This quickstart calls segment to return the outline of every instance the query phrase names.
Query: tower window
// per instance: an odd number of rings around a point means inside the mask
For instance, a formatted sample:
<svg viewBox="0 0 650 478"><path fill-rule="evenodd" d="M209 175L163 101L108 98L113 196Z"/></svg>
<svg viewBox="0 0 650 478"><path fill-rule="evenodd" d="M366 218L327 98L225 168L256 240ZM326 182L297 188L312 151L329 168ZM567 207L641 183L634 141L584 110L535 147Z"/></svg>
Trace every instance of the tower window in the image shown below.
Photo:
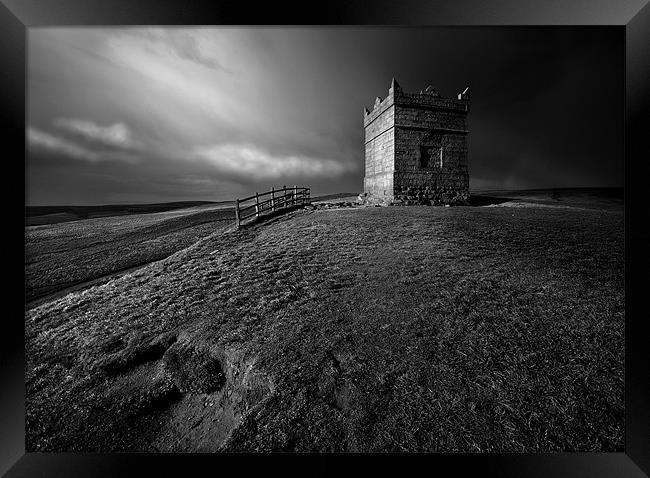
<svg viewBox="0 0 650 478"><path fill-rule="evenodd" d="M423 145L420 149L420 168L428 168L441 169L443 166L443 148L435 146L427 146Z"/></svg>

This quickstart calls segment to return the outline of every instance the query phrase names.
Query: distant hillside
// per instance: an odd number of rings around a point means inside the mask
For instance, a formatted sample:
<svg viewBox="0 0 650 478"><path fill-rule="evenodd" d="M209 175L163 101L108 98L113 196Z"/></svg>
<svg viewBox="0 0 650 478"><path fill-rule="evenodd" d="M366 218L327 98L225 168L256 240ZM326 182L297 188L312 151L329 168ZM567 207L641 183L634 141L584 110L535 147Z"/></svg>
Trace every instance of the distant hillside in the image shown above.
<svg viewBox="0 0 650 478"><path fill-rule="evenodd" d="M339 193L319 196L311 197L312 201L323 201L327 200L344 198L351 197L355 197L359 195L359 192L350 192L346 193Z"/></svg>
<svg viewBox="0 0 650 478"><path fill-rule="evenodd" d="M230 201L215 202L209 201L183 201L179 202L140 204L103 205L89 206L27 206L25 209L25 226L49 224L102 217L162 212L172 210L212 204L229 204Z"/></svg>
<svg viewBox="0 0 650 478"><path fill-rule="evenodd" d="M109 276L164 258L192 244L217 230L235 222L233 209L212 204L146 214L130 214L101 217L94 217L92 221L65 221L25 229L26 260L25 264L26 296L29 302L52 293L85 284L99 279L108 280Z"/></svg>
<svg viewBox="0 0 650 478"><path fill-rule="evenodd" d="M527 189L473 189L469 192L479 194L489 192L499 192L510 195L520 195L525 196L532 195L547 196L557 198L565 197L584 196L613 197L617 197L622 198L625 190L621 187L586 187L584 188L549 188Z"/></svg>
<svg viewBox="0 0 650 478"><path fill-rule="evenodd" d="M566 206L590 209L621 209L624 205L624 188L551 188L546 189L511 190L501 189L486 190L488 189L470 191L471 196L470 203L474 205L485 205L489 203L503 203L507 201L518 203L530 202L543 205Z"/></svg>

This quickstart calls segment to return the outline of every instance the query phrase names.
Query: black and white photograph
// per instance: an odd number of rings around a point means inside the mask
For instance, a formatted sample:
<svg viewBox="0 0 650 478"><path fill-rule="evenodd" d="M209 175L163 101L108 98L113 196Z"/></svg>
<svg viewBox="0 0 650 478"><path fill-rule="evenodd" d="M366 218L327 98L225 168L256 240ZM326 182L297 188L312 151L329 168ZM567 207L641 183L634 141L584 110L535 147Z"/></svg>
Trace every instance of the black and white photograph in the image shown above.
<svg viewBox="0 0 650 478"><path fill-rule="evenodd" d="M627 439L626 350L626 207L626 29L610 25L170 25L100 25L38 25L25 30L24 377L24 451L29 454L88 453L358 453L501 454L625 453Z"/></svg>
<svg viewBox="0 0 650 478"><path fill-rule="evenodd" d="M623 447L624 413L623 152L622 35L612 28L394 29L380 28L159 28L37 28L28 37L28 140L26 242L26 445L33 451L362 451L522 452L531 451L617 451Z"/></svg>

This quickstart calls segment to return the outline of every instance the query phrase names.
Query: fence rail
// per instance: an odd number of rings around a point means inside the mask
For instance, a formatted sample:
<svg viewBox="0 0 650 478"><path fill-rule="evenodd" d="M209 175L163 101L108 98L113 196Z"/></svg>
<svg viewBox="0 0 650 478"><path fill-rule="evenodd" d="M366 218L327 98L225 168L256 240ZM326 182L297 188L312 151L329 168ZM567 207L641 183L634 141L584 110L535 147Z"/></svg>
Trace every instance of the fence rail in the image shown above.
<svg viewBox="0 0 650 478"><path fill-rule="evenodd" d="M239 227L247 220L253 218L253 221L263 216L275 213L283 209L288 209L293 207L310 203L310 188L296 186L288 188L284 185L283 188L277 190L274 188L270 191L253 195L242 199L236 199L235 204L236 225ZM269 196L271 198L264 199L260 199Z"/></svg>

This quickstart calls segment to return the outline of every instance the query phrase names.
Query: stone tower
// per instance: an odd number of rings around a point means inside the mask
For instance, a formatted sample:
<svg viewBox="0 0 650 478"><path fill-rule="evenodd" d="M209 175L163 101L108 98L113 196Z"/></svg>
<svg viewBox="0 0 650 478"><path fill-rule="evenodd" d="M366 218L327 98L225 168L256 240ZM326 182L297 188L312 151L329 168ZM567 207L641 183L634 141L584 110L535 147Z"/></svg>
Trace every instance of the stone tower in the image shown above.
<svg viewBox="0 0 650 478"><path fill-rule="evenodd" d="M376 97L372 112L364 109L365 144L365 166L364 189L366 200L371 203L438 204L467 204L469 193L468 155L467 140L468 133L467 120L470 100L468 87L455 98L444 98L431 86L418 93L404 93L394 77L385 100Z"/></svg>

